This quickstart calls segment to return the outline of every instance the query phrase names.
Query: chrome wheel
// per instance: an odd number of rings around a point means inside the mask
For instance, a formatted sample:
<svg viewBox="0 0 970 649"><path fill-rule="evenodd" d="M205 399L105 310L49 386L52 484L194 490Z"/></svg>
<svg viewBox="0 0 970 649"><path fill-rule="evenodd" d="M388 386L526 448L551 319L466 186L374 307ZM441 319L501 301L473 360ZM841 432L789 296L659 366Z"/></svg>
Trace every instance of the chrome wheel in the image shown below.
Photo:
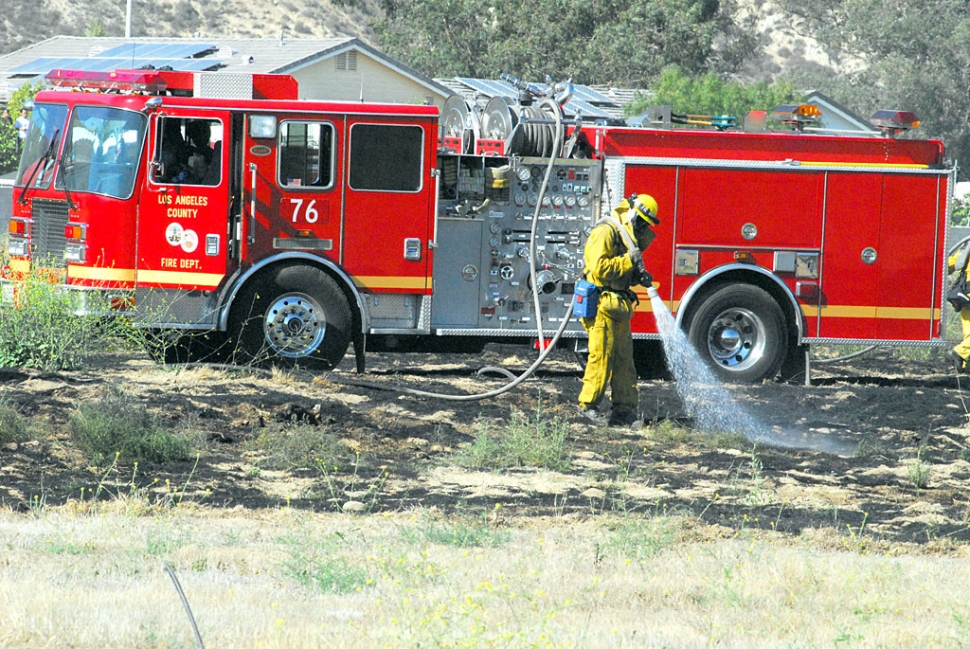
<svg viewBox="0 0 970 649"><path fill-rule="evenodd" d="M267 343L278 355L288 358L301 358L311 355L321 344L326 334L327 325L323 309L308 295L300 293L290 293L279 296L270 304L265 313L263 327Z"/></svg>
<svg viewBox="0 0 970 649"><path fill-rule="evenodd" d="M779 305L768 292L758 286L736 283L722 286L700 298L700 303L688 321L688 337L695 348L712 367L719 379L740 382L757 382L776 375L788 349L788 335L784 314Z"/></svg>
<svg viewBox="0 0 970 649"><path fill-rule="evenodd" d="M736 308L727 310L717 315L710 326L708 334L708 350L714 362L725 369L741 370L758 363L764 355L766 339L764 324L758 315L747 309Z"/></svg>

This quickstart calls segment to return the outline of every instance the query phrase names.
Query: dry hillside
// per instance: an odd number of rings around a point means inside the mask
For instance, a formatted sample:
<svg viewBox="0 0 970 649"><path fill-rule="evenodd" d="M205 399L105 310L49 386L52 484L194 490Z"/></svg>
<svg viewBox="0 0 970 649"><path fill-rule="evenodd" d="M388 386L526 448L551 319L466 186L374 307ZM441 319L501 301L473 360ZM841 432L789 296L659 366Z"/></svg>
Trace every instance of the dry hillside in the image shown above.
<svg viewBox="0 0 970 649"><path fill-rule="evenodd" d="M310 3L299 3L292 0L251 0L242 5L221 0L156 0L150 4L132 0L132 35L142 37L190 37L279 38L281 31L288 38L323 38L337 36L353 36L380 48L370 23L381 13L378 0L322 0ZM108 36L124 36L126 21L126 3L119 0L88 0L82 3L71 0L51 0L42 3L35 0L4 0L4 8L0 15L0 56L56 35L84 35L94 24L101 24ZM802 35L798 27L780 13L770 0L737 0L736 20L759 32L764 55L745 66L744 75L750 80L768 80L790 68L830 64L813 40Z"/></svg>
<svg viewBox="0 0 970 649"><path fill-rule="evenodd" d="M376 44L370 21L380 11L376 0L297 2L290 0L251 0L242 5L221 0L155 0L150 4L143 1L132 0L132 35L142 37L191 37L197 34L207 37L262 38L278 38L282 29L287 38L323 38L337 36L355 36L370 44ZM126 3L115 0L91 0L81 3L71 0L51 0L44 2L25 0L5 0L3 10L0 14L0 54L8 53L56 35L84 35L93 24L101 24L108 36L124 36L126 22Z"/></svg>

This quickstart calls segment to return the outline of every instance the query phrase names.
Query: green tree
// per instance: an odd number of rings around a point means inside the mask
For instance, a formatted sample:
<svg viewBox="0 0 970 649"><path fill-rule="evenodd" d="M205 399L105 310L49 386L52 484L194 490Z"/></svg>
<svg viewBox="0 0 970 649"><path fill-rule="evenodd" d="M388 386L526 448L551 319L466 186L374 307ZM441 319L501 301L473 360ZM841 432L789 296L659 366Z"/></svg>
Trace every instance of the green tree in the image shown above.
<svg viewBox="0 0 970 649"><path fill-rule="evenodd" d="M800 25L802 33L816 38L835 64L835 70L819 69L802 73L792 78L803 87L813 87L826 93L863 115L869 115L880 107L914 111L923 121L918 136L941 138L947 146L951 157L959 159L964 167L970 166L970 57L970 4L965 0L928 0L917 3L907 3L896 0L817 0L809 4L798 0L778 0L781 7L794 17L793 24Z"/></svg>
<svg viewBox="0 0 970 649"><path fill-rule="evenodd" d="M747 85L734 81L727 81L711 71L695 77L690 77L677 67L669 67L664 70L649 96L640 95L625 108L628 115L635 115L643 112L651 105L669 105L675 112L735 116L740 120L750 110L772 110L780 104L801 103L805 95L796 91L790 82L781 82L769 84L763 82Z"/></svg>
<svg viewBox="0 0 970 649"><path fill-rule="evenodd" d="M19 164L19 150L17 144L17 131L13 126L5 123L0 123L0 173L6 173L16 170ZM19 114L21 109L26 102L32 99L43 86L43 82L38 82L35 86L31 86L28 82L11 94L7 107L14 120Z"/></svg>
<svg viewBox="0 0 970 649"><path fill-rule="evenodd" d="M93 19L85 29L84 36L89 37L104 37L109 36L105 27L98 19Z"/></svg>
<svg viewBox="0 0 970 649"><path fill-rule="evenodd" d="M667 65L678 65L689 73L732 70L756 47L754 38L731 21L731 1L707 0L539 0L515 3L498 3L493 0L381 0L385 16L374 24L382 50L432 77L465 76L496 78L503 71L524 79L542 81L547 74L556 80L571 79L576 82L644 86Z"/></svg>

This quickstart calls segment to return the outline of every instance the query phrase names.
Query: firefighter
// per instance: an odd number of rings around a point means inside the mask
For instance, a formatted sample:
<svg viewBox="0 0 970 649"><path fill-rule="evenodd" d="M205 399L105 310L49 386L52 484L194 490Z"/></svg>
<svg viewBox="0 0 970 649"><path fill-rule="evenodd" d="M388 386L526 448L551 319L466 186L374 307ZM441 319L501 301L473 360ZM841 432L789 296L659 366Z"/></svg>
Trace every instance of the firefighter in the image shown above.
<svg viewBox="0 0 970 649"><path fill-rule="evenodd" d="M588 358L579 399L580 413L598 425L627 426L639 421L637 378L633 357L633 343L630 322L638 299L630 288L635 285L652 286L652 277L644 268L640 254L653 241L655 234L651 228L659 224L657 201L652 196L645 194L634 194L620 202L612 212L612 218L602 219L592 230L585 245L584 254L586 280L598 286L599 300L595 316L580 319L588 334ZM612 409L608 418L599 408L609 383L611 390ZM637 251L629 251L627 241L635 243Z"/></svg>
<svg viewBox="0 0 970 649"><path fill-rule="evenodd" d="M959 312L961 322L963 339L946 354L957 373L966 373L970 372L967 361L970 356L970 294L970 242L966 242L948 257L948 273L959 272L951 289L946 296L951 305Z"/></svg>

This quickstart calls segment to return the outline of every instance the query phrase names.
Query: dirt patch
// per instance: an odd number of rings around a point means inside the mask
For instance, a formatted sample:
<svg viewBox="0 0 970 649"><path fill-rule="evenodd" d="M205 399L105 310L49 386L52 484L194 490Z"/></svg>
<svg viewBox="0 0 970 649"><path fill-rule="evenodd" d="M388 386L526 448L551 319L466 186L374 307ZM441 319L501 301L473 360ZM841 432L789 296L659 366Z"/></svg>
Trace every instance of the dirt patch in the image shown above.
<svg viewBox="0 0 970 649"><path fill-rule="evenodd" d="M486 392L508 380L479 370L497 365L518 373L531 362L520 349L489 346L483 355L370 354L367 374L355 375L351 357L334 371L316 376L216 369L159 367L137 355L110 357L88 371L46 374L25 370L0 370L0 395L48 432L39 440L0 448L0 502L22 510L41 500L50 505L68 502L104 480L69 443L68 421L78 403L99 398L112 383L158 413L169 425L194 431L204 443L198 461L140 467L118 466L105 482L104 498L133 487L159 495L168 490L209 507L275 508L282 505L319 511L345 508L384 512L433 507L445 513L477 513L510 517L593 516L606 511L636 514L689 511L718 534L754 527L797 535L828 529L841 539L865 532L869 538L937 547L970 538L970 506L967 398L964 387L941 360L901 360L884 350L837 365L815 366L811 386L776 383L729 387L727 391L750 415L772 429L774 437L754 445L740 437L694 433L672 381L641 381L641 406L650 424L641 431L595 428L574 415L574 402L580 386L580 370L571 356L555 354L536 376L509 393L485 401L457 402L402 394L390 388L402 386L453 394ZM469 470L455 464L455 455L485 430L507 425L514 411L533 417L537 411L567 424L571 463L567 472L521 467L498 472ZM264 468L251 442L268 429L298 426L326 430L338 436L349 452L342 466L292 470Z"/></svg>

